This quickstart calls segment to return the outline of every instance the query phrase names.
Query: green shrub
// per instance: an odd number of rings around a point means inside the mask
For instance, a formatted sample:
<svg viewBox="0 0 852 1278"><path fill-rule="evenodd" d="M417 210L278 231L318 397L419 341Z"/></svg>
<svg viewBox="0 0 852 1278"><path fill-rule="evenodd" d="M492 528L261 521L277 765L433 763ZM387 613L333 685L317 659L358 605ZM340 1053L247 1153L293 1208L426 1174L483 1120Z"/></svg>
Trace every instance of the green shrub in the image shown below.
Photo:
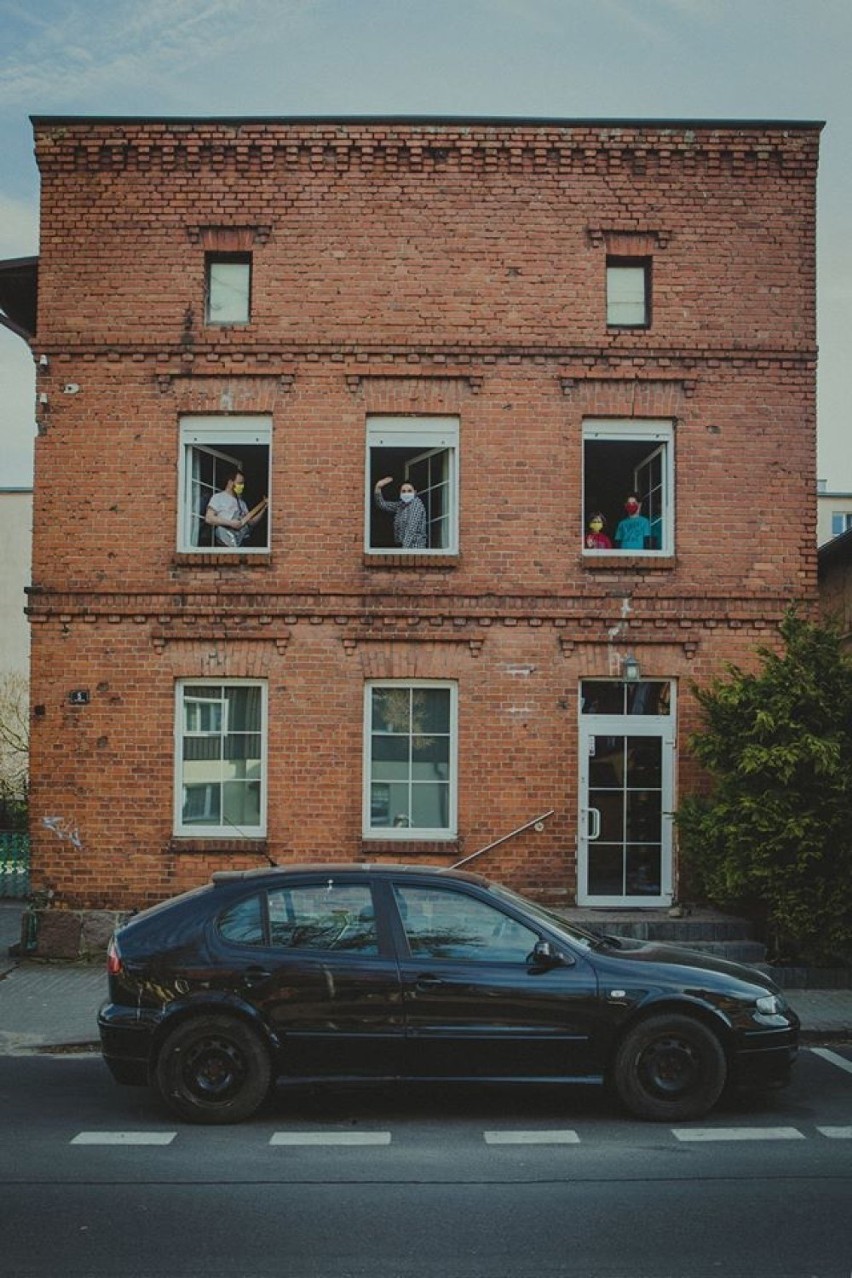
<svg viewBox="0 0 852 1278"><path fill-rule="evenodd" d="M773 959L827 964L852 962L852 664L842 651L837 627L810 623L791 609L779 627L784 650L758 649L762 669L751 675L733 665L707 689L695 688L705 726L690 739L690 748L712 777L710 794L685 797L677 815L681 849L689 881L711 904L744 911L761 925Z"/></svg>

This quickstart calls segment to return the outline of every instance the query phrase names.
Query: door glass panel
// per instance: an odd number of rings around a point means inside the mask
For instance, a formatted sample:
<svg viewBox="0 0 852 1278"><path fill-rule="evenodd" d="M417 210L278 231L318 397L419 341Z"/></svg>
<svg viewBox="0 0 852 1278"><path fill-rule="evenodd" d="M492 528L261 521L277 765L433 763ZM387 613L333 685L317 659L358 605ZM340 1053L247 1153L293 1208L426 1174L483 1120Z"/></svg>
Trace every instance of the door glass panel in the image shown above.
<svg viewBox="0 0 852 1278"><path fill-rule="evenodd" d="M669 681L642 680L635 683L611 680L586 680L581 685L581 706L583 715L648 715L652 716L669 715L671 711L671 685Z"/></svg>
<svg viewBox="0 0 852 1278"><path fill-rule="evenodd" d="M597 736L593 738L594 754L589 757L589 785L599 788L622 788L624 776L624 737Z"/></svg>
<svg viewBox="0 0 852 1278"><path fill-rule="evenodd" d="M662 781L662 740L658 737L627 737L626 769L629 785L633 788L647 787L660 788Z"/></svg>
<svg viewBox="0 0 852 1278"><path fill-rule="evenodd" d="M623 792L619 791L590 791L589 798L589 807L597 809L600 815L600 827L599 840L605 843L621 841L624 834L624 803Z"/></svg>
<svg viewBox="0 0 852 1278"><path fill-rule="evenodd" d="M589 849L588 890L591 895L604 896L622 896L624 892L623 876L624 872L623 846L620 842L616 845L595 843L591 844Z"/></svg>
<svg viewBox="0 0 852 1278"><path fill-rule="evenodd" d="M626 890L629 895L659 895L661 891L661 873L662 851L660 842L649 844L628 845L626 849L625 865L626 871Z"/></svg>

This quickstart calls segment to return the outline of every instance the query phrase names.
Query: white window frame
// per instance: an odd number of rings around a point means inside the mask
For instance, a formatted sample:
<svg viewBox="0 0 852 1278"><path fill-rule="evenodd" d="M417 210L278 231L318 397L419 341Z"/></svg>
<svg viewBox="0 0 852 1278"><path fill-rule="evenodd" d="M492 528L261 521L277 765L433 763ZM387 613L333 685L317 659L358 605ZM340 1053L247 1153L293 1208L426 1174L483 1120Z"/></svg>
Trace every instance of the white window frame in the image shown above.
<svg viewBox="0 0 852 1278"><path fill-rule="evenodd" d="M670 420L626 418L622 419L588 419L584 421L582 434L583 512L587 512L586 490L588 482L586 462L586 448L589 443L648 443L650 452L664 450L661 470L663 492L659 517L662 529L661 546L649 549L619 549L613 544L613 549L593 549L585 545L584 528L581 529L583 555L589 558L607 559L614 556L645 557L665 557L674 554L675 536L675 469L674 447L675 439L674 422ZM616 529L622 517L621 506L606 531L614 543ZM636 481L635 468L634 474L625 476L622 499L628 495ZM642 514L653 519L643 502Z"/></svg>
<svg viewBox="0 0 852 1278"><path fill-rule="evenodd" d="M367 418L366 429L364 544L365 553L377 557L392 555L437 555L449 557L459 555L459 421L457 417L439 416L397 417L376 415ZM412 450L413 454L423 455L441 450L447 450L449 467L448 494L450 506L448 524L448 544L444 547L409 548L395 547L372 547L370 541L374 502L371 461L373 450L379 448L398 448ZM399 482L384 496L395 501L394 489L406 479L406 473L394 477ZM409 465L423 457L414 455L407 460Z"/></svg>
<svg viewBox="0 0 852 1278"><path fill-rule="evenodd" d="M379 679L368 681L365 685L363 731L363 791L362 838L372 840L409 842L416 841L451 841L457 838L458 772L458 686L455 681L415 679ZM373 691L384 688L415 689L433 688L449 691L450 704L448 802L448 824L447 828L371 826L372 764L372 713Z"/></svg>
<svg viewBox="0 0 852 1278"><path fill-rule="evenodd" d="M267 823L268 709L268 685L265 680L232 678L220 679L187 677L176 681L174 721L174 784L173 829L175 836L184 838L261 839L266 837ZM183 823L185 773L183 752L184 728L185 690L189 687L207 687L218 689L240 687L251 687L260 689L261 723L260 727L261 747L260 773L259 824L248 828L237 827L229 823ZM224 724L219 737L225 736L228 728ZM212 780L204 784L212 786L220 783Z"/></svg>
<svg viewBox="0 0 852 1278"><path fill-rule="evenodd" d="M225 253L209 252L205 258L205 296L204 301L205 325L218 327L245 326L251 322L252 283L252 253ZM214 281L214 269L221 267L244 267L244 277L241 271L237 287L237 280L228 283L224 280ZM222 318L216 316L217 296L221 293L226 301L228 291L233 291L234 299Z"/></svg>
<svg viewBox="0 0 852 1278"><path fill-rule="evenodd" d="M269 415L187 415L180 418L179 427L178 504L177 546L181 554L239 554L269 555L271 542L272 420ZM194 480L192 460L194 451L199 450L221 461L224 467L239 464L243 460L228 450L260 446L267 449L267 492L249 494L247 498L251 509L264 495L270 499L267 515L268 536L266 545L245 544L234 549L214 542L210 545L193 544L193 533L203 521L203 511L194 507Z"/></svg>

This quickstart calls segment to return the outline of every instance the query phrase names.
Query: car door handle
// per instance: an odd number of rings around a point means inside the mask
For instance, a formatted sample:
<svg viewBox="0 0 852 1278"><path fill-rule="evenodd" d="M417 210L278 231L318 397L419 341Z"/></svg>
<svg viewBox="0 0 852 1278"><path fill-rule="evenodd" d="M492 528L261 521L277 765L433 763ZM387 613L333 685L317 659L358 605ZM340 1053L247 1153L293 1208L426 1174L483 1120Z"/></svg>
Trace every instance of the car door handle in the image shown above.
<svg viewBox="0 0 852 1278"><path fill-rule="evenodd" d="M270 971L260 966L251 966L243 973L243 984L250 986L261 981L268 979L271 975Z"/></svg>
<svg viewBox="0 0 852 1278"><path fill-rule="evenodd" d="M426 991L434 989L443 985L444 981L440 977L429 974L423 974L416 978L415 984L415 988L422 991Z"/></svg>

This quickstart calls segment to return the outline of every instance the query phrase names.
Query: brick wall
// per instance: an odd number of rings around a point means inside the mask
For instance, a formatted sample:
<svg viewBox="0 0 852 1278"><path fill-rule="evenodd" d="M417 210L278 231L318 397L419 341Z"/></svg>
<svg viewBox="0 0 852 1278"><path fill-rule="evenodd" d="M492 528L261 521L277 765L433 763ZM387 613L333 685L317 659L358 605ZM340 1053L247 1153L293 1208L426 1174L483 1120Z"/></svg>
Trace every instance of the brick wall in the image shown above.
<svg viewBox="0 0 852 1278"><path fill-rule="evenodd" d="M690 680L706 681L728 659L748 665L790 600L815 598L814 193L818 128L801 126L671 126L38 120L35 135L43 185L38 340L41 368L33 583L33 872L71 904L127 908L203 880L212 869L276 860L400 854L361 838L362 691L366 678L451 678L459 687L459 840L402 851L451 862L551 807L555 818L486 857L487 872L558 899L572 899L576 880L578 679L617 675L629 649L647 676L678 681L680 743L695 725ZM176 679L262 677L269 686L268 835L264 844L175 839L172 826L174 686ZM459 422L459 554L418 560L365 556L365 421L374 414L454 416ZM272 422L270 554L189 556L178 549L179 424L188 414L267 414ZM675 541L672 555L634 560L583 556L583 421L661 419L673 424ZM252 252L252 323L216 328L204 323L204 257L211 246ZM603 280L607 254L653 257L653 323L642 331L607 328ZM681 752L680 788L698 780ZM88 689L89 704L70 705L71 690Z"/></svg>

